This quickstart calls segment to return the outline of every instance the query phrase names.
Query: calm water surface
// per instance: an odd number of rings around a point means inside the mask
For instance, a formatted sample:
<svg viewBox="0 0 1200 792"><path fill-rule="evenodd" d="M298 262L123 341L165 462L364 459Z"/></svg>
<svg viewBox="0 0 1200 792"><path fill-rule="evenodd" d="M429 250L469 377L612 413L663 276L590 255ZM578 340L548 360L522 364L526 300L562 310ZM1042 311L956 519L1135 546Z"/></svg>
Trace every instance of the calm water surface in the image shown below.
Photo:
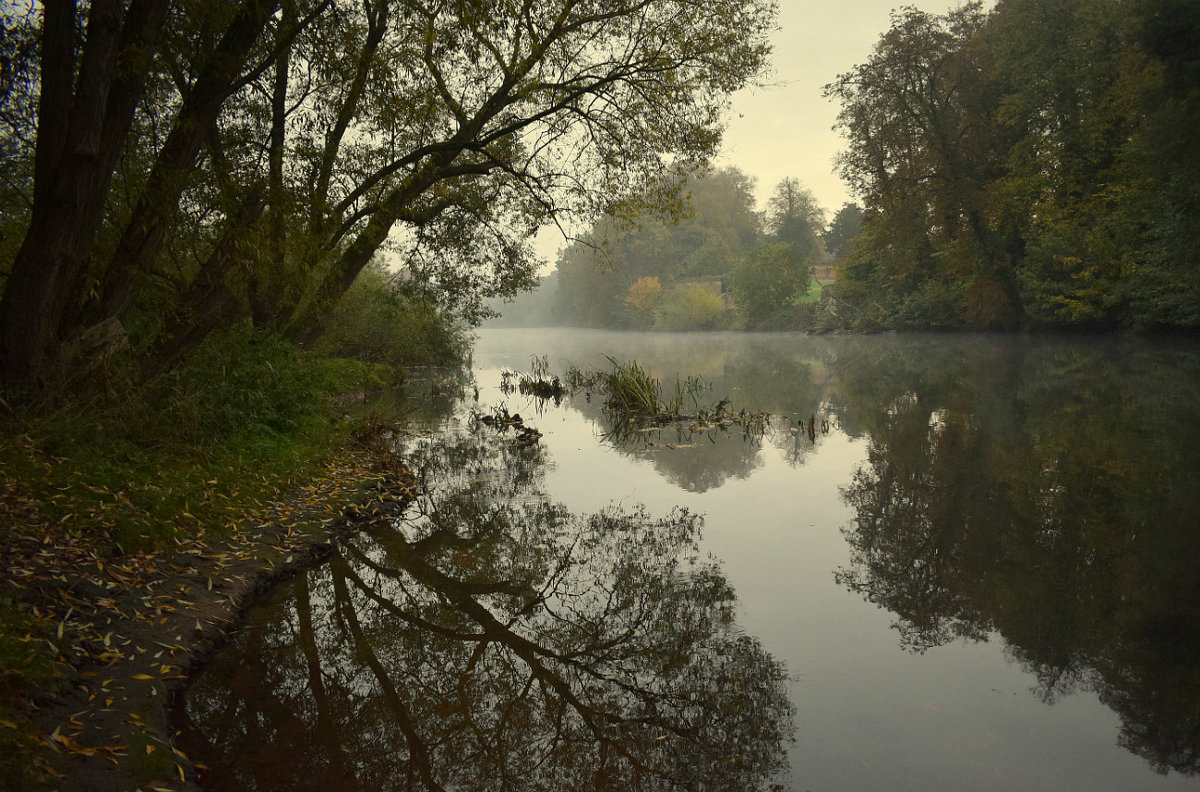
<svg viewBox="0 0 1200 792"><path fill-rule="evenodd" d="M1193 340L931 336L809 338L780 335L641 335L569 330L483 332L475 353L474 383L413 383L416 398L440 406L424 419L446 432L440 441L401 438L430 492L403 515L382 520L326 564L281 589L191 689L188 711L220 789L749 789L777 783L790 790L1141 790L1200 789L1200 354ZM773 415L763 432L614 425L594 393L546 403L501 389L503 370L530 371L532 356L545 356L553 371L608 367L604 355L637 360L667 381L698 374L711 387L700 399ZM501 406L544 434L535 446L471 420Z"/></svg>

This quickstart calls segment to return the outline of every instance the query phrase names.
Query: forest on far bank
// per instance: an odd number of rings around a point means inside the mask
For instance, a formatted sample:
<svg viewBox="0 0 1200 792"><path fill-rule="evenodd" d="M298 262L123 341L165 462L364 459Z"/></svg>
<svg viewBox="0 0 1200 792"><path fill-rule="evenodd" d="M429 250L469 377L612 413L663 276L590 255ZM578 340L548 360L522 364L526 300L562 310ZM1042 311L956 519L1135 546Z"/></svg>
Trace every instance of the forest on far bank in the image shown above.
<svg viewBox="0 0 1200 792"><path fill-rule="evenodd" d="M838 126L846 141L836 167L859 200L831 217L796 180L782 179L763 213L756 213L750 178L734 169L688 173L692 213L676 225L647 224L620 234L614 221L601 219L564 250L538 292L505 309L510 322L661 329L1018 329L1195 329L1200 320L1200 3L1183 0L1002 0L989 10L975 1L942 15L901 7L867 59L826 86L826 97L841 104ZM821 291L808 278L824 264L837 288Z"/></svg>
<svg viewBox="0 0 1200 792"><path fill-rule="evenodd" d="M861 226L861 209L848 203L830 220L811 192L794 178L784 178L776 185L763 213L756 210L753 178L733 166L719 169L704 168L674 173L688 202L688 210L674 222L652 222L628 229L617 218L603 218L558 254L556 267L533 294L520 296L511 304L492 303L502 317L495 325L564 325L669 331L728 329L802 329L812 326L823 286L832 283L831 266Z"/></svg>

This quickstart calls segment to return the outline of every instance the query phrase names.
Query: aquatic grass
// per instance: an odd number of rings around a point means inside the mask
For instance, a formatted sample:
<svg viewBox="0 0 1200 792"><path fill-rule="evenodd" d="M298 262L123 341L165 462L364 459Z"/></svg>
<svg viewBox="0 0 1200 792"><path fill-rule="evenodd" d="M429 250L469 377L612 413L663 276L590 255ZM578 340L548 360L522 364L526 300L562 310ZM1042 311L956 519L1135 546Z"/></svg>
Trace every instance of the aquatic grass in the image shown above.
<svg viewBox="0 0 1200 792"><path fill-rule="evenodd" d="M605 354L612 369L606 371L585 371L573 365L568 366L564 380L573 392L583 389L599 391L605 396L605 410L612 416L620 416L623 424L628 419L643 426L648 422L662 425L670 422L690 420L697 422L692 428L715 426L726 427L736 424L747 426L765 420L765 414L749 414L744 410L734 414L727 399L722 399L707 409L701 405L701 396L711 388L700 376L689 375L683 378L676 374L671 399L665 400L662 393L662 382L635 360L623 362ZM540 369L543 376L547 376L548 368L544 366ZM761 434L761 428L750 431Z"/></svg>
<svg viewBox="0 0 1200 792"><path fill-rule="evenodd" d="M678 373L675 378L674 396L666 406L666 411L673 415L682 414L685 398L690 399L693 411L699 411L699 395L709 388L700 376L688 376L681 383Z"/></svg>
<svg viewBox="0 0 1200 792"><path fill-rule="evenodd" d="M613 368L610 372L601 373L600 380L604 387L607 395L606 406L614 410L648 416L654 416L667 411L667 405L662 401L660 380L641 367L636 361L621 363L606 355Z"/></svg>

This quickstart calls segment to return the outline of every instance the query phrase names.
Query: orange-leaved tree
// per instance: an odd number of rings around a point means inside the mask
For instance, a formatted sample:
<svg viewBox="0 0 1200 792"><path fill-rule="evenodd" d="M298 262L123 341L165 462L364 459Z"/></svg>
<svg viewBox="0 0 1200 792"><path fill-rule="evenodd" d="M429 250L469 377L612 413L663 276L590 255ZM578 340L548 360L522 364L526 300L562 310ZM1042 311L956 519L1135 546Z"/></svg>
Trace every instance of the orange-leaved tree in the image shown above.
<svg viewBox="0 0 1200 792"><path fill-rule="evenodd" d="M624 302L631 308L636 321L648 325L653 315L653 311L660 301L662 293L662 285L658 277L640 277L629 287L629 293Z"/></svg>

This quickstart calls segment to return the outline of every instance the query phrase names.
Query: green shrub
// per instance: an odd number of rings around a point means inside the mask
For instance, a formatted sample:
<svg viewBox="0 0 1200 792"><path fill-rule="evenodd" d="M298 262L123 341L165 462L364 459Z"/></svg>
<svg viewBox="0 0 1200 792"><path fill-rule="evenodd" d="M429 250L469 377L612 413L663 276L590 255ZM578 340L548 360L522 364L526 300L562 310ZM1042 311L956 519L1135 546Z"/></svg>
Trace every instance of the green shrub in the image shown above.
<svg viewBox="0 0 1200 792"><path fill-rule="evenodd" d="M377 390L391 380L391 369L358 361L329 359L302 350L275 336L244 326L209 337L183 365L138 388L127 384L119 391L47 412L19 416L20 433L10 426L8 440L0 444L0 465L7 474L32 486L31 495L72 526L91 530L127 550L157 546L179 531L238 518L249 504L274 496L282 483L306 478L350 434L351 422L337 420L332 395ZM237 498L213 498L220 491L233 492Z"/></svg>
<svg viewBox="0 0 1200 792"><path fill-rule="evenodd" d="M327 355L385 364L395 368L420 365L455 365L466 359L470 342L465 327L431 303L406 290L403 285L394 283L380 266L372 265L365 269L340 301L316 349Z"/></svg>
<svg viewBox="0 0 1200 792"><path fill-rule="evenodd" d="M724 300L708 286L703 284L694 283L676 285L670 289L655 311L654 329L662 331L686 331L714 329L720 325L725 313Z"/></svg>
<svg viewBox="0 0 1200 792"><path fill-rule="evenodd" d="M929 328L942 329L960 327L962 323L958 316L956 307L961 298L962 288L960 284L953 284L938 280L930 279L906 297L894 312L893 324L898 327L912 329L924 329Z"/></svg>
<svg viewBox="0 0 1200 792"><path fill-rule="evenodd" d="M280 433L295 430L306 417L322 412L328 395L343 386L353 387L353 374L270 334L245 326L211 336L188 361L152 382L146 395L147 406L169 422L163 429L185 442L218 440L249 431Z"/></svg>
<svg viewBox="0 0 1200 792"><path fill-rule="evenodd" d="M771 328L783 319L794 302L805 298L809 290L811 275L810 262L790 243L775 243L756 247L736 264L732 276L732 286L744 323L751 328Z"/></svg>
<svg viewBox="0 0 1200 792"><path fill-rule="evenodd" d="M799 303L785 305L765 316L760 317L754 326L755 329L769 331L795 331L812 329L816 323L816 304L809 302L797 302Z"/></svg>

